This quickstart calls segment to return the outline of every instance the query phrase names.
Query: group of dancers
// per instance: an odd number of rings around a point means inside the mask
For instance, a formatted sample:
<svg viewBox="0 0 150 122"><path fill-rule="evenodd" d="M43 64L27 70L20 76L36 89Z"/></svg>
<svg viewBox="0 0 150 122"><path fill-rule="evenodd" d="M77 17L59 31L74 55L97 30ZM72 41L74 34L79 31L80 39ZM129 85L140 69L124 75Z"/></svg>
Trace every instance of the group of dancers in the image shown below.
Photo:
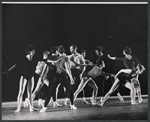
<svg viewBox="0 0 150 122"><path fill-rule="evenodd" d="M123 61L124 65L125 65L126 69L122 69L116 74L105 72L101 70L106 67L106 65L102 47L98 46L94 49L97 56L97 61L94 63L86 59L85 58L86 54L86 50L82 50L79 54L77 51L77 45L74 44L70 46L71 55L66 55L64 47L61 45L57 47L53 47L48 51L44 51L42 60L38 61L37 65L33 62L35 55L36 51L34 46L31 44L25 48L26 56L16 64L9 69L5 72L6 74L12 70L16 67L20 67L20 75L21 75L19 87L19 91L17 99L17 108L16 113L20 112L23 96L25 88L27 84L27 98L25 99L24 106L29 106L29 111L39 110L33 107L33 102L37 94L39 94L39 102L38 104L42 106L41 112L45 112L50 101L53 100L53 107L61 106L57 101L57 97L59 86L62 85L65 91L65 106L68 102L68 97L70 100L70 107L72 111L78 108L73 104L81 91L83 92L83 103L89 104L103 106L103 105L112 93L116 91L119 98L121 102L125 102L124 101L117 88L122 85L130 90L131 104L134 105L142 102L141 91L140 84L138 78L141 73L145 70L144 66L133 56L131 54L132 50L128 47L123 48L123 58L112 57L108 54L106 57L112 60L116 60ZM93 79L101 75L104 76L105 81L109 78L113 79L112 80L112 85L108 93L107 92L103 98L102 96L99 102L96 98L97 97L98 87ZM84 89L87 83L93 90L92 92L92 96L90 99L91 103L85 100ZM38 80L34 90L34 82L35 76ZM138 97L138 103L136 101L136 93Z"/></svg>

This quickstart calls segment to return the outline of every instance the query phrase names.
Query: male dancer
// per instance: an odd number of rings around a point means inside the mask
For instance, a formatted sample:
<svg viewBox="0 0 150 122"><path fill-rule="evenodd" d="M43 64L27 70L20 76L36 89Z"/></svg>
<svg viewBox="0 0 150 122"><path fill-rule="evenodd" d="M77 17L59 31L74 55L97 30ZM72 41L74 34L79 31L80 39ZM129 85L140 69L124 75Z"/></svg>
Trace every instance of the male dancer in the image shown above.
<svg viewBox="0 0 150 122"><path fill-rule="evenodd" d="M70 46L70 49L71 55L68 55L69 61L69 63L73 77L75 81L75 85L74 83L72 86L74 93L77 88L80 82L80 79L85 69L83 66L79 66L74 63L75 62L79 64L84 64L84 60L82 56L77 52L77 45L73 44ZM64 105L65 104L66 105L67 104L67 100L68 100L66 97ZM69 95L67 91L66 92L68 98L68 94Z"/></svg>
<svg viewBox="0 0 150 122"><path fill-rule="evenodd" d="M97 46L95 49L95 52L97 56L96 64L99 66L100 65L102 65L102 62L104 66L103 71L108 72L109 72L109 67L108 58L103 54L103 50L101 46ZM105 82L108 77L103 76L102 85L102 90L101 97L100 101L102 101L104 94L104 86ZM121 102L124 102L124 100L120 94L118 90L119 89L117 89L116 93ZM110 79L112 82L113 84L113 81L111 77L110 78Z"/></svg>

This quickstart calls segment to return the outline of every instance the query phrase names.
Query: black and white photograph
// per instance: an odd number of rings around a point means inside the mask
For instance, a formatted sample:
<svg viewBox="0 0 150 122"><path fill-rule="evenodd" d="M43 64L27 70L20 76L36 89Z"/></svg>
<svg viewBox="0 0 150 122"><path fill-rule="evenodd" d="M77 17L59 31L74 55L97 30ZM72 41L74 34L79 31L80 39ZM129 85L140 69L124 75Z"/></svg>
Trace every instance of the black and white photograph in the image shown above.
<svg viewBox="0 0 150 122"><path fill-rule="evenodd" d="M1 103L1 116L2 120L148 120L148 2L2 2L2 64Z"/></svg>

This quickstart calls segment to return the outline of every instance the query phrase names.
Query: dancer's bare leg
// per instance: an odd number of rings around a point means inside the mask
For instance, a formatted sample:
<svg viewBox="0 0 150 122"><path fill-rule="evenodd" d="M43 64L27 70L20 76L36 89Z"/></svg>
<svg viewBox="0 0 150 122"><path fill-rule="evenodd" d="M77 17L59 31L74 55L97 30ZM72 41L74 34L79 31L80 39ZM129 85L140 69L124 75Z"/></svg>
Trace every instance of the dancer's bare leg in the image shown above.
<svg viewBox="0 0 150 122"><path fill-rule="evenodd" d="M95 99L96 99L98 90L98 88L96 84L93 79L90 79L87 84L93 88L92 98L93 97Z"/></svg>
<svg viewBox="0 0 150 122"><path fill-rule="evenodd" d="M137 93L138 98L138 102L141 103L143 100L141 96L141 87L139 82L138 77L133 80L136 80L137 84L136 91L135 95Z"/></svg>
<svg viewBox="0 0 150 122"><path fill-rule="evenodd" d="M115 76L115 80L119 74L122 73L128 73L129 74L133 71L130 69L121 69Z"/></svg>
<svg viewBox="0 0 150 122"><path fill-rule="evenodd" d="M17 110L14 112L16 113L20 112L22 100L23 95L27 81L22 75L20 79L19 91L17 99Z"/></svg>
<svg viewBox="0 0 150 122"><path fill-rule="evenodd" d="M99 105L102 106L103 106L103 105L112 93L118 88L119 84L119 79L117 79L119 78L115 79L115 81L112 86L108 93L105 95L102 101Z"/></svg>
<svg viewBox="0 0 150 122"><path fill-rule="evenodd" d="M88 81L92 79L91 78L83 77L77 89L74 94L74 101L76 99L78 95L83 89Z"/></svg>
<svg viewBox="0 0 150 122"><path fill-rule="evenodd" d="M32 99L33 101L39 91L42 87L44 85L44 81L43 83L41 78L39 78L37 85L33 93L32 94Z"/></svg>
<svg viewBox="0 0 150 122"><path fill-rule="evenodd" d="M91 101L92 105L97 105L96 98L98 90L98 88L96 84L92 78L90 81L89 80L87 84L92 87L93 91Z"/></svg>
<svg viewBox="0 0 150 122"><path fill-rule="evenodd" d="M127 82L126 83L124 86L129 89L130 89L131 102L132 106L134 104L136 104L135 99L135 89L133 85L131 84L133 83Z"/></svg>
<svg viewBox="0 0 150 122"><path fill-rule="evenodd" d="M32 97L31 96L32 92L32 88L34 80L33 76L27 83L27 90L29 101L29 110L32 111L33 111L33 110L32 103L33 105L32 101Z"/></svg>
<svg viewBox="0 0 150 122"><path fill-rule="evenodd" d="M136 90L138 97L138 101L140 104L143 100L141 94L141 87L138 79L136 79L138 83L138 88L137 86Z"/></svg>
<svg viewBox="0 0 150 122"><path fill-rule="evenodd" d="M90 104L87 100L86 102L85 96L85 92L83 88L82 93L83 91L83 98L82 103L85 104Z"/></svg>
<svg viewBox="0 0 150 122"><path fill-rule="evenodd" d="M27 98L25 98L24 104L24 108L28 108L29 104L29 97L27 92ZM31 79L32 84L31 88L32 87L31 91L32 89L31 93L33 91L34 87L34 76L32 80Z"/></svg>
<svg viewBox="0 0 150 122"><path fill-rule="evenodd" d="M53 105L54 109L56 107L58 107L63 106L61 105L57 102L57 98L60 85L61 84L59 84L56 89L56 101L54 101Z"/></svg>

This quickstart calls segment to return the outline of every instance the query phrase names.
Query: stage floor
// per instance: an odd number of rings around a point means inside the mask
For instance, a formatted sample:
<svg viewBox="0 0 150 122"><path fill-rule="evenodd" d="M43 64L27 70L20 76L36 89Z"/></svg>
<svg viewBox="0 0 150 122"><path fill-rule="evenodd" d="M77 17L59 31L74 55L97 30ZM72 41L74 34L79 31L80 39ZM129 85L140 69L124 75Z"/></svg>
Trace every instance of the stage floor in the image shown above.
<svg viewBox="0 0 150 122"><path fill-rule="evenodd" d="M129 103L130 99L129 97L124 97L125 103L121 103L118 98L111 98L107 100L103 107L96 105L90 105L82 104L81 100L79 98L76 102L75 100L75 106L79 109L75 110L70 110L70 106L65 106L54 108L53 109L52 105L49 105L47 110L45 113L41 113L37 111L33 112L29 112L29 109L25 108L22 107L20 113L15 113L16 107L16 102L12 102L2 103L2 120L147 120L148 118L148 96L144 96L143 98L143 102L140 104L136 105L132 105ZM63 102L64 99L58 99L59 104L63 104L64 100ZM34 101L34 106L37 107L37 101Z"/></svg>

